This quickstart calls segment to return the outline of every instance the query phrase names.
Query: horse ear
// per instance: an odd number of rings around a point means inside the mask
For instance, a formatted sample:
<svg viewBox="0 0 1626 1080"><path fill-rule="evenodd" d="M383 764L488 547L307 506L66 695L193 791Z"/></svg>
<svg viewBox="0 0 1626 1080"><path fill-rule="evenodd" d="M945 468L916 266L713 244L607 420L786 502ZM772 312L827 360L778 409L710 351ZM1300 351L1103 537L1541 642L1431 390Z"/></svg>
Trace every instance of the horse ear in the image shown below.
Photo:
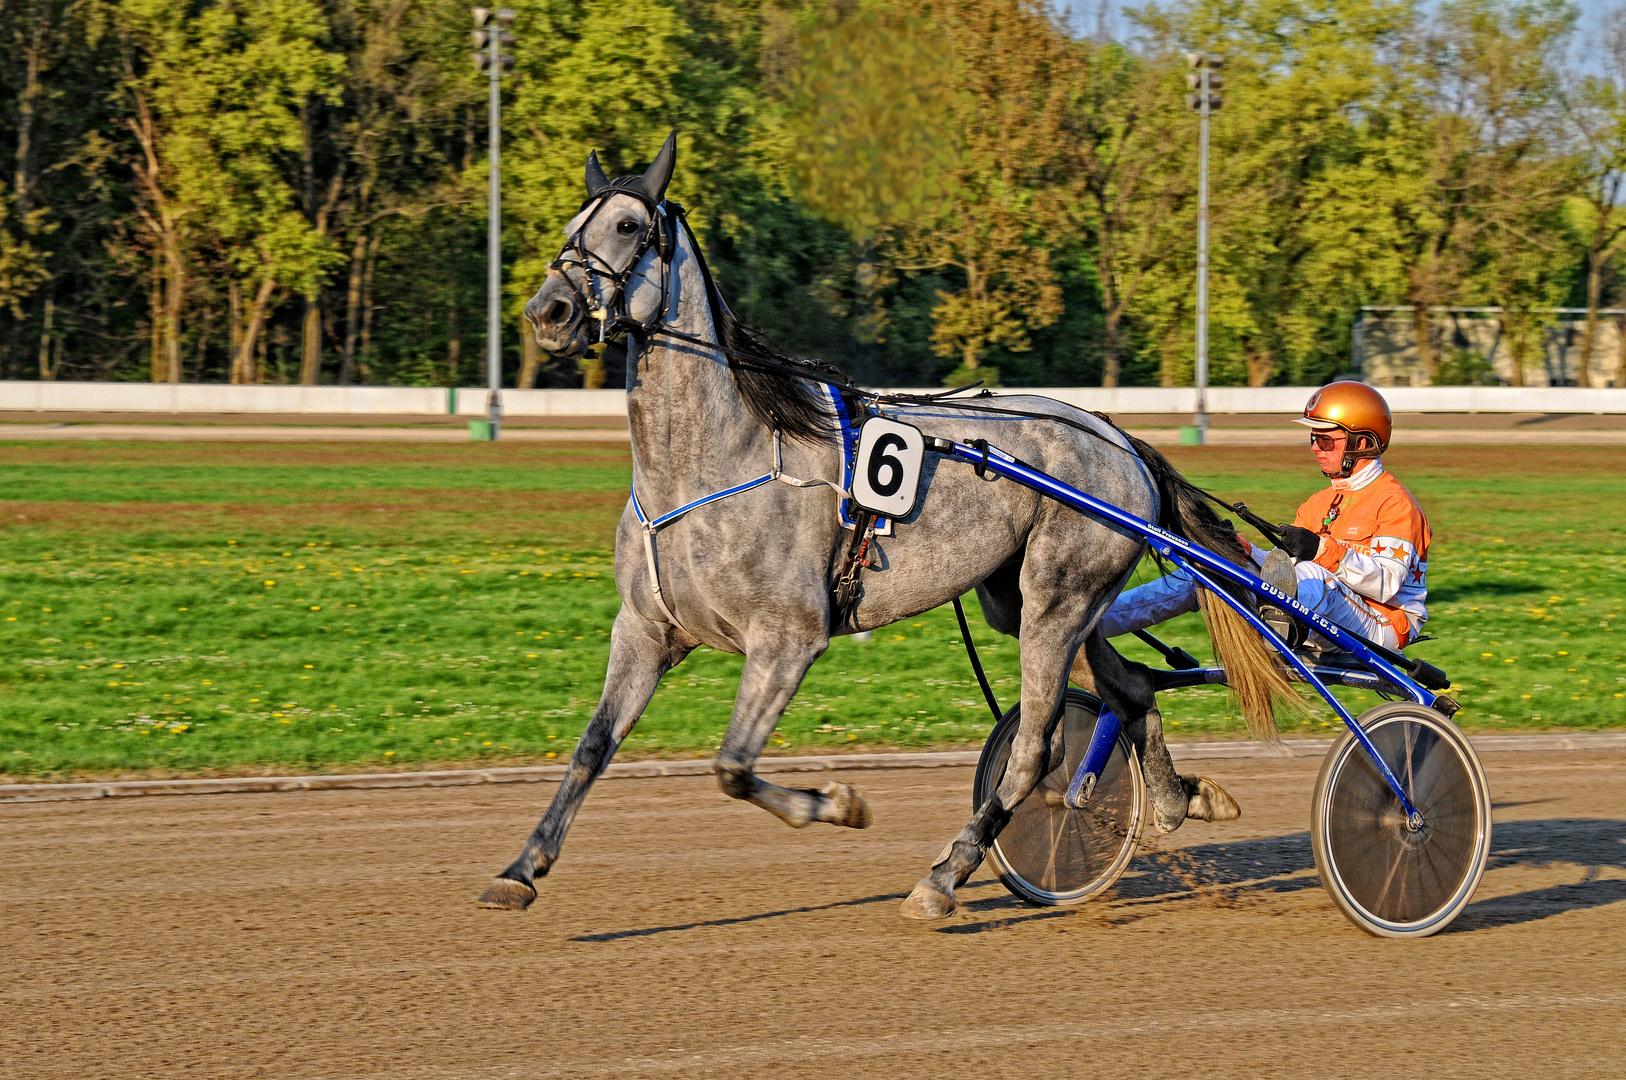
<svg viewBox="0 0 1626 1080"><path fill-rule="evenodd" d="M641 179L644 190L657 202L664 198L665 191L672 177L675 166L676 146L676 133L674 129L667 138L653 161Z"/></svg>
<svg viewBox="0 0 1626 1080"><path fill-rule="evenodd" d="M586 165L585 179L589 198L595 197L610 183L597 158L596 150L590 152Z"/></svg>

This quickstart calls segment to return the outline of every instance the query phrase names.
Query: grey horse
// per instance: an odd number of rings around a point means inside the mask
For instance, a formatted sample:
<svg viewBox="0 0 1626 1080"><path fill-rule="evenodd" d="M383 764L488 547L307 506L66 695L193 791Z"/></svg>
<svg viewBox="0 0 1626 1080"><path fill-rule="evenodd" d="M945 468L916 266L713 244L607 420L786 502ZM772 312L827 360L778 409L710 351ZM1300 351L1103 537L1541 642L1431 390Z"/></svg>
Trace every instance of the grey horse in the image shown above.
<svg viewBox="0 0 1626 1080"><path fill-rule="evenodd" d="M842 609L832 599L833 582L849 550L851 531L838 517L844 462L828 399L813 380L737 362L747 347L765 346L730 313L678 208L664 199L677 154L671 137L644 174L611 182L590 155L585 208L567 227L567 247L525 310L544 350L577 357L592 344L599 321L619 312L630 327L627 381L634 492L618 526L615 569L622 605L614 622L605 688L551 804L515 859L479 897L482 907L528 908L588 790L637 721L664 674L700 644L745 656L742 680L715 768L722 792L760 806L797 829L815 821L864 829L872 816L856 790L836 782L815 790L782 787L756 776L752 767L805 674L835 635L867 630L919 615L975 588L990 626L1021 641L1021 724L1004 778L903 903L904 916L935 919L955 910L955 894L1044 770L1048 737L1070 677L1096 691L1123 720L1142 764L1157 829L1173 830L1188 817L1235 817L1235 803L1211 781L1178 775L1165 744L1148 669L1122 658L1093 628L1144 554L1142 541L1009 482L988 482L963 465L928 454L916 511L875 542L857 605ZM959 411L949 401L916 409L906 418L932 435L968 442L982 437L1068 483L1240 560L1238 539L1199 500L1166 481L1175 475L1167 462L1100 419L1041 396L1000 398L1001 407L1061 416L1092 426L1099 438L1043 419L1009 420ZM640 521L765 475L774 479L693 511L654 536ZM1281 678L1266 652L1225 657L1232 682ZM1214 602L1209 619L1241 619Z"/></svg>

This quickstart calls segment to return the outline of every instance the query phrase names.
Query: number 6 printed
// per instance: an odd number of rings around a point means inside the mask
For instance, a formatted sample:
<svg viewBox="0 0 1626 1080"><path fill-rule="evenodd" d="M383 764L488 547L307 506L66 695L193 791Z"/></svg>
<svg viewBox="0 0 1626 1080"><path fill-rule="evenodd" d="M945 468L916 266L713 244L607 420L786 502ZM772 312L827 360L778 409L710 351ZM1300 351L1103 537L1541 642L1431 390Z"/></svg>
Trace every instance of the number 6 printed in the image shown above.
<svg viewBox="0 0 1626 1080"><path fill-rule="evenodd" d="M888 518L905 518L913 512L917 497L920 474L924 458L924 437L916 427L881 417L873 417L865 421L860 432L856 466L853 478L853 501L862 508Z"/></svg>

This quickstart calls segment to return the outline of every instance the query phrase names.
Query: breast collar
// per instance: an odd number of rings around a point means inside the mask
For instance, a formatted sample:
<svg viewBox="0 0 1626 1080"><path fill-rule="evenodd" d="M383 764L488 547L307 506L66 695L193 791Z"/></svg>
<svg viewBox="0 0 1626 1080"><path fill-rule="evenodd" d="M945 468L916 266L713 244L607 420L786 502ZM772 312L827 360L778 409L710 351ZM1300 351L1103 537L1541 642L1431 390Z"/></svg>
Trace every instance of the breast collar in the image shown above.
<svg viewBox="0 0 1626 1080"><path fill-rule="evenodd" d="M658 532L695 510L776 481L798 488L826 486L838 491L844 508L850 499L850 465L842 485L822 478L802 479L786 475L783 470L781 432L774 430L774 467L767 473L732 487L707 495L653 518L642 507L634 482L631 489L631 503L640 524L647 567L654 599L667 620L680 629L685 629L668 606L661 586L656 538Z"/></svg>

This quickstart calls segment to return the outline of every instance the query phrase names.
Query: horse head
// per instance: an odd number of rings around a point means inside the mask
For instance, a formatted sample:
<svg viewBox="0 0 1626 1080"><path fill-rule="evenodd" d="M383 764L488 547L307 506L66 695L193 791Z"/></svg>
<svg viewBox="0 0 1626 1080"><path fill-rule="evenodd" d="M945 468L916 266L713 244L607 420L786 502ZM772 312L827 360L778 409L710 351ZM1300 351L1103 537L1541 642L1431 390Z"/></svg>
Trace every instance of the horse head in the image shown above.
<svg viewBox="0 0 1626 1080"><path fill-rule="evenodd" d="M676 144L673 131L642 175L609 180L593 151L586 163L587 200L565 229L566 242L541 287L524 308L541 347L557 356L578 357L599 337L626 329L651 326L661 318L667 297L666 271L676 246L676 219L665 203L665 192L675 168Z"/></svg>

